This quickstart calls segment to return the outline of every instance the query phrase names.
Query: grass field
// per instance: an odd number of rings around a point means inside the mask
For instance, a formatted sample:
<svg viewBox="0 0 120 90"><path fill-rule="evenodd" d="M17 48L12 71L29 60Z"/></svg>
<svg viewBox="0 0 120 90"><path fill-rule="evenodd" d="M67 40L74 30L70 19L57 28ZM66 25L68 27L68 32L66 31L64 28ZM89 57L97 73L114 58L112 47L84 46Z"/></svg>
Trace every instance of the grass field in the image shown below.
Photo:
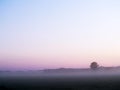
<svg viewBox="0 0 120 90"><path fill-rule="evenodd" d="M57 73L52 74L46 73L47 74L35 73L17 73L10 73L8 72L0 75L0 90L120 90L120 74L109 74L111 73L105 74L96 73L88 74L89 73L83 74L73 74L69 73L65 74Z"/></svg>

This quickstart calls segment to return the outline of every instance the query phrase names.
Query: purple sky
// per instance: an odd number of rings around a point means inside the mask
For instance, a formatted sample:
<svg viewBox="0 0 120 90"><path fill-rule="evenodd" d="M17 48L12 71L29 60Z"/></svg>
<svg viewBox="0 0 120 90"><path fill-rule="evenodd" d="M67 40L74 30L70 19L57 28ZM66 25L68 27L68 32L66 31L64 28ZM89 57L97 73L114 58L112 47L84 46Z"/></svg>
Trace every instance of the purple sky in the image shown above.
<svg viewBox="0 0 120 90"><path fill-rule="evenodd" d="M120 65L120 34L120 1L118 0L62 0L1 0L0 3L0 70L16 70L33 69L56 68L66 67L71 68L78 68L89 67L90 62L94 61L98 62L102 66L116 66Z"/></svg>

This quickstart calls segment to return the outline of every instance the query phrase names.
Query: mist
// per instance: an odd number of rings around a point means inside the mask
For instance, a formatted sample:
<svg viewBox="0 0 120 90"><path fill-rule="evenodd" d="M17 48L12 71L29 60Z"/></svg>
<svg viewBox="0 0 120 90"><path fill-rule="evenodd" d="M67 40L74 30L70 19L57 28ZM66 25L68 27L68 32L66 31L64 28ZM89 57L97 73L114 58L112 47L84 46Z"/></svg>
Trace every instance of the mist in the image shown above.
<svg viewBox="0 0 120 90"><path fill-rule="evenodd" d="M48 72L47 72L44 70L35 70L31 71L33 70L27 71L1 71L0 74L0 78L3 77L29 77L27 76L32 77L39 77L37 78L46 77L69 77L67 76L72 77L83 77L98 76L107 76L116 75L120 75L120 69L116 70L98 70L94 71L94 70L89 69L85 71L84 70L78 71L69 71L69 73L66 69L66 71L52 71L52 70Z"/></svg>

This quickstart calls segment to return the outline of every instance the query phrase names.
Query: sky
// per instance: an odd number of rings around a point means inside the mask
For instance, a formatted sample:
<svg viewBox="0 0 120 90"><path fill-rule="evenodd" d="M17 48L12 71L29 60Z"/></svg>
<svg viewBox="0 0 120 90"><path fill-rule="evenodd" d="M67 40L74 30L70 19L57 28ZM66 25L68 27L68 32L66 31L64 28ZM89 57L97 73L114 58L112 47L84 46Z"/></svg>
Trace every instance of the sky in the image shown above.
<svg viewBox="0 0 120 90"><path fill-rule="evenodd" d="M120 34L120 0L0 0L0 70L35 70L49 68L59 68L63 67L68 68L88 68L91 62L95 61L101 66L120 66Z"/></svg>

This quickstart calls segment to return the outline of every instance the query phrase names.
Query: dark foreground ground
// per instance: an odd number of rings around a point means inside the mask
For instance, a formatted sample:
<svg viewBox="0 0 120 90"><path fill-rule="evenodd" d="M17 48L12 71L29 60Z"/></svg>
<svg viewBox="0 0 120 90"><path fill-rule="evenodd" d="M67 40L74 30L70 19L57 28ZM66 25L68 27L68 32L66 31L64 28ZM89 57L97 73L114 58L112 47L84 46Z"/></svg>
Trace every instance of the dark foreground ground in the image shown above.
<svg viewBox="0 0 120 90"><path fill-rule="evenodd" d="M120 76L119 74L109 75L101 75L97 74L87 75L79 75L65 74L59 75L61 74L56 74L38 75L40 74L34 75L13 75L4 75L4 74L0 76L0 90L120 90Z"/></svg>

